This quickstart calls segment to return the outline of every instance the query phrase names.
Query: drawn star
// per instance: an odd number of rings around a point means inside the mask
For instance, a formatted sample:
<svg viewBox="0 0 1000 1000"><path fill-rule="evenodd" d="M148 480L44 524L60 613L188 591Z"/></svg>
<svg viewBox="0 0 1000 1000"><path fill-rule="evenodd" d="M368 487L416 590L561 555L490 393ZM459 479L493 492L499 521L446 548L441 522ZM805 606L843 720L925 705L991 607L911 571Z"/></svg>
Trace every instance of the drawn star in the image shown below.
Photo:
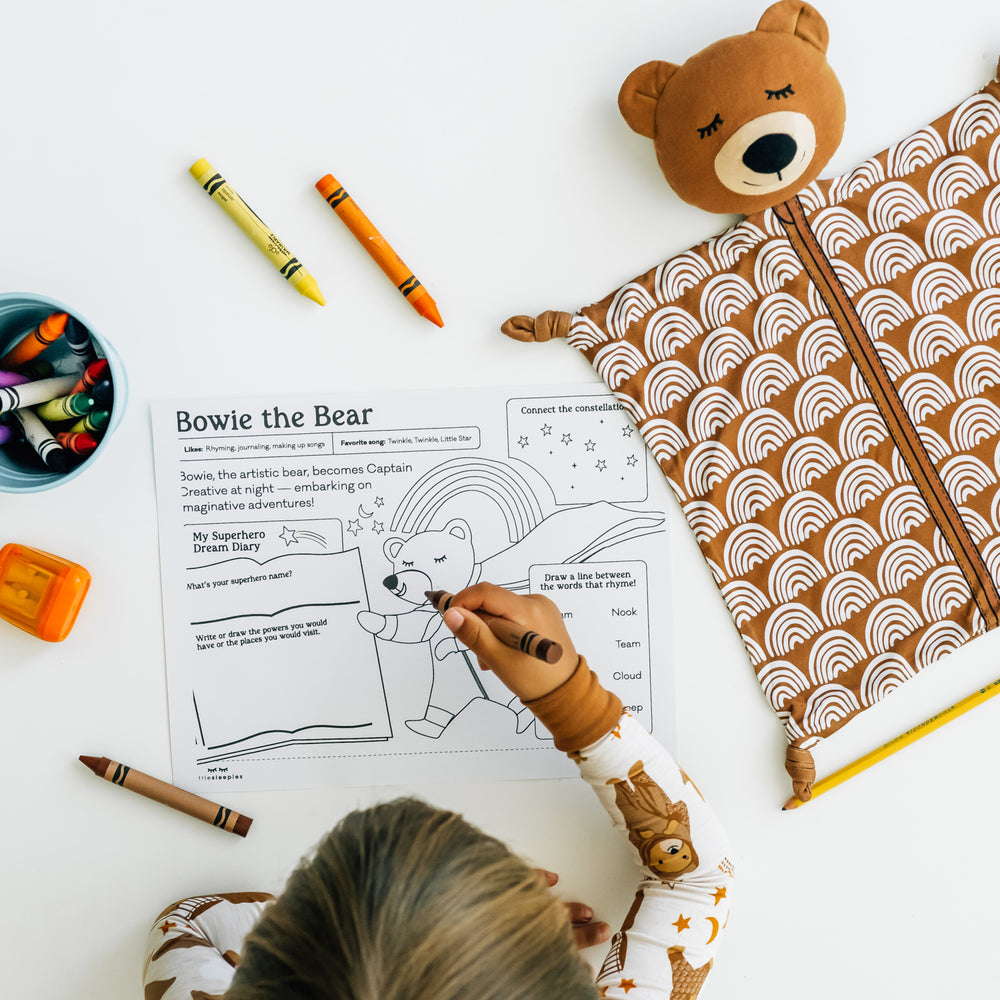
<svg viewBox="0 0 1000 1000"><path fill-rule="evenodd" d="M519 438L518 444L523 448L528 446L529 442L527 436L523 435Z"/></svg>
<svg viewBox="0 0 1000 1000"><path fill-rule="evenodd" d="M572 442L572 438L571 434L567 432L563 434L561 439L563 443L567 445Z"/></svg>
<svg viewBox="0 0 1000 1000"><path fill-rule="evenodd" d="M373 533L380 534L385 530L383 522L373 521L372 526Z"/></svg>
<svg viewBox="0 0 1000 1000"><path fill-rule="evenodd" d="M689 928L690 923L690 919L681 914L673 924L677 928L677 932L680 933Z"/></svg>
<svg viewBox="0 0 1000 1000"><path fill-rule="evenodd" d="M585 445L587 451L593 451L596 446L596 442L592 440L588 440Z"/></svg>
<svg viewBox="0 0 1000 1000"><path fill-rule="evenodd" d="M551 435L552 427L547 424L543 424L541 429L543 436L547 436Z"/></svg>
<svg viewBox="0 0 1000 1000"><path fill-rule="evenodd" d="M348 522L347 530L356 536L363 530L359 520L355 519Z"/></svg>
<svg viewBox="0 0 1000 1000"><path fill-rule="evenodd" d="M178 925L174 922L165 920L163 924L158 927L163 933L165 935L172 929Z"/></svg>
<svg viewBox="0 0 1000 1000"><path fill-rule="evenodd" d="M636 986L633 979L622 979L620 984L620 988L627 994L630 990L636 988Z"/></svg>
<svg viewBox="0 0 1000 1000"><path fill-rule="evenodd" d="M718 905L722 900L726 898L726 887L717 887L714 894L715 900L715 904L713 905Z"/></svg>
<svg viewBox="0 0 1000 1000"><path fill-rule="evenodd" d="M628 457L626 461L629 467L633 467L637 464L638 460L637 456L633 454Z"/></svg>
<svg viewBox="0 0 1000 1000"><path fill-rule="evenodd" d="M618 739L622 739L621 729L620 725L616 725L611 732L612 737Z"/></svg>
<svg viewBox="0 0 1000 1000"><path fill-rule="evenodd" d="M374 502L376 507L382 507L384 504L384 499L380 496L376 497Z"/></svg>
<svg viewBox="0 0 1000 1000"><path fill-rule="evenodd" d="M607 994L608 986L600 986L599 998L606 998Z"/></svg>
<svg viewBox="0 0 1000 1000"><path fill-rule="evenodd" d="M633 432L635 428L631 426L624 426L622 429L623 437L631 437Z"/></svg>
<svg viewBox="0 0 1000 1000"><path fill-rule="evenodd" d="M297 543L298 540L294 529L284 526L279 537L289 546L294 543Z"/></svg>
<svg viewBox="0 0 1000 1000"><path fill-rule="evenodd" d="M596 462L595 468L599 471L603 471L607 469L607 464L605 460L601 459Z"/></svg>

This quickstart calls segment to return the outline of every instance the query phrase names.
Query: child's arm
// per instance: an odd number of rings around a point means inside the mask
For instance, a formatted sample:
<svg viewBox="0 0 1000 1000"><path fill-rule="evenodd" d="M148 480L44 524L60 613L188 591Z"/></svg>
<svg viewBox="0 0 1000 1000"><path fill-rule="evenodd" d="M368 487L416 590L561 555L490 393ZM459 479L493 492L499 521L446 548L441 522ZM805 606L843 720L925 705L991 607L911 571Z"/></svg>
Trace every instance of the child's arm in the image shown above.
<svg viewBox="0 0 1000 1000"><path fill-rule="evenodd" d="M634 902L597 978L604 997L631 1000L660 1000L673 996L695 997L708 973L728 916L733 873L721 827L695 786L656 740L622 710L619 698L605 690L572 645L555 604L541 596L520 597L489 584L480 584L456 595L444 617L449 629L476 653L483 668L493 670L554 734L556 745L575 759L615 824L628 837L643 873ZM490 615L507 618L562 643L565 655L555 664L545 664L509 648L494 637L481 619Z"/></svg>
<svg viewBox="0 0 1000 1000"><path fill-rule="evenodd" d="M228 989L239 961L244 939L273 898L269 893L248 892L215 894L185 899L173 904L161 913L149 932L143 974L144 996L170 1000L191 1000L193 996L220 997Z"/></svg>

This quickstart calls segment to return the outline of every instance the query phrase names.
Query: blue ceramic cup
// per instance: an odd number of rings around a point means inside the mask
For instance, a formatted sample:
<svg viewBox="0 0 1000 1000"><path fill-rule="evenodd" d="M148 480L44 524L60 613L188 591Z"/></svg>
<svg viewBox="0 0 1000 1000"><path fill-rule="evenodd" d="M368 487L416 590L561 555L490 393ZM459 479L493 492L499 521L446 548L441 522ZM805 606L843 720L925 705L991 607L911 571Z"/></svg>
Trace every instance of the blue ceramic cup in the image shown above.
<svg viewBox="0 0 1000 1000"><path fill-rule="evenodd" d="M67 472L61 473L19 461L15 450L0 446L0 492L36 492L48 489L69 481L93 466L106 447L124 412L127 395L126 375L121 360L112 346L79 312L49 297L31 293L2 293L0 297L0 356L52 312L66 312L88 331L97 355L108 359L114 392L109 422L101 437L97 448ZM63 337L45 349L42 357L56 364L71 357L72 353Z"/></svg>

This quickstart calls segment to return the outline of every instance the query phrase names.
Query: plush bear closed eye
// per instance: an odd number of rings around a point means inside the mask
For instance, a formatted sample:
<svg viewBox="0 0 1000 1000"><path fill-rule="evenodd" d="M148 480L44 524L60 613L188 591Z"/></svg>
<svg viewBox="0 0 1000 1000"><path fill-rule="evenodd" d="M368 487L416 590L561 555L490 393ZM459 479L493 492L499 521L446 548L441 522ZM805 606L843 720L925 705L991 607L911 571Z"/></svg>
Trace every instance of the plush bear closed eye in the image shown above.
<svg viewBox="0 0 1000 1000"><path fill-rule="evenodd" d="M839 146L844 126L844 97L839 83L826 60L828 33L824 20L806 3L780 3L768 9L753 32L721 39L679 65L662 61L651 61L635 69L622 85L618 101L622 115L633 130L653 140L658 163L671 187L683 200L711 212L748 215L783 200L813 181Z"/></svg>

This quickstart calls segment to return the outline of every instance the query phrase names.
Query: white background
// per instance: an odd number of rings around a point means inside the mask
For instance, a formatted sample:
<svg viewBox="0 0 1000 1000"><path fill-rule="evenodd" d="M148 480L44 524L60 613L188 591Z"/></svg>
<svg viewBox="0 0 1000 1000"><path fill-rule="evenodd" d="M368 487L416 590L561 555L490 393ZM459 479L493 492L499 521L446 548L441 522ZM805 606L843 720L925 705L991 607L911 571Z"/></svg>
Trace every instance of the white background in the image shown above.
<svg viewBox="0 0 1000 1000"><path fill-rule="evenodd" d="M42 292L71 305L116 346L126 365L131 397L125 418L99 463L68 485L36 495L0 495L0 535L81 561L95 577L78 625L65 643L48 646L0 622L0 744L5 762L0 811L0 992L13 998L138 997L144 934L161 907L186 894L279 886L292 865L347 808L406 790L458 809L538 863L561 872L568 896L589 900L609 922L620 921L633 895L631 863L587 789L574 781L239 794L231 804L256 819L246 842L97 781L76 759L82 753L115 756L163 777L169 764L156 523L147 403L158 398L382 387L593 381L592 369L565 344L517 345L497 332L510 313L577 308L729 223L680 204L659 175L650 143L629 131L616 111L617 88L632 67L652 58L682 59L719 36L751 29L765 5L738 0L507 0L503 3L401 2L207 5L62 1L7 5L2 16L1 289ZM1000 982L996 955L998 698L795 813L779 811L790 790L782 765L784 740L690 533L674 508L672 529L681 760L725 820L740 859L740 890L721 954L703 997L995 996ZM951 108L991 78L1000 52L1000 16L991 0L841 0L826 5L832 62L846 90L848 124L842 147L824 174L838 173ZM938 664L828 743L817 759L824 774L1000 675L1000 637L988 636ZM211 161L312 271L329 301L323 309L294 293L186 173L202 155ZM414 313L312 189L327 171L342 181L436 298L447 325L440 331Z"/></svg>

